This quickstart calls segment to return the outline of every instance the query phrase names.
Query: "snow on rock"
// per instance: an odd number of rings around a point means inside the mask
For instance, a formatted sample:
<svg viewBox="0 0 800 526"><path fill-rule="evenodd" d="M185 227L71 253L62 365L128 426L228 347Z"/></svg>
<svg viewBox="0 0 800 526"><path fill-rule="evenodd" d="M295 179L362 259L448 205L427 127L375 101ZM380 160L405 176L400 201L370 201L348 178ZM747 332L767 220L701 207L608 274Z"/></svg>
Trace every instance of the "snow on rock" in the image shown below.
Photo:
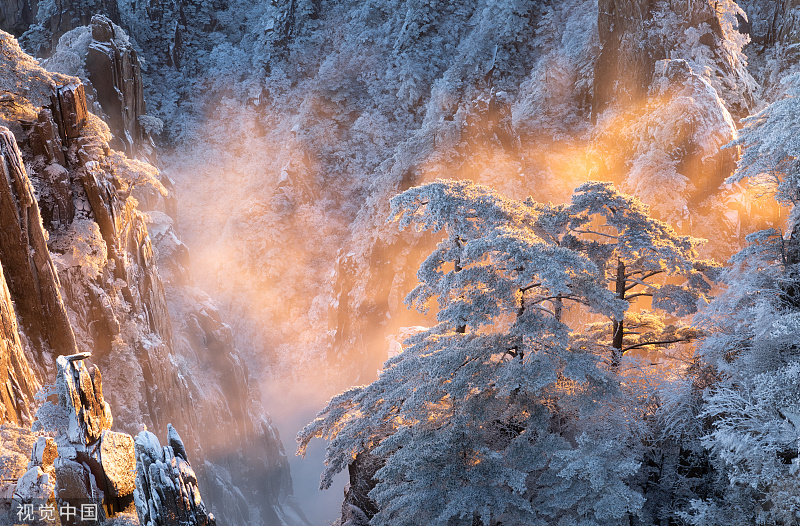
<svg viewBox="0 0 800 526"><path fill-rule="evenodd" d="M157 437L149 431L142 431L136 438L135 444L136 458L136 488L134 492L134 499L140 523L147 526L170 526L176 524L191 526L216 526L213 514L209 513L200 495L196 476L187 459L183 442L174 427L168 423L168 446L161 447Z"/></svg>
<svg viewBox="0 0 800 526"><path fill-rule="evenodd" d="M93 112L99 107L86 98L93 92L77 78L46 71L7 34L0 33L0 123L13 133L6 134L14 169L12 183L24 188L25 203L8 207L10 217L14 211L28 213L29 237L18 235L20 258L32 253L42 293L31 278L24 281L28 266L0 257L16 274L4 276L9 286L8 302L23 326L11 332L8 340L13 348L15 334L34 371L10 377L10 400L0 400L7 409L2 421L23 422L27 393L35 393L42 379L56 377L56 355L72 356L80 350L92 351L94 364L103 368L107 404L113 408L115 429L134 434L144 426L164 430L171 421L182 430L186 454L197 460L197 471L215 515L230 525L302 523L289 508L292 486L288 463L278 434L263 411L256 386L250 384L247 364L234 346L233 335L206 294L189 286L188 252L174 232L175 210L169 179L154 166L125 156L110 147L118 130L113 131ZM112 421L93 382L101 377L80 365L66 364L71 385L89 396L87 407L80 405L80 394L67 395L70 422L58 444L61 470L71 477L86 466L109 504L115 485L125 486L123 479L106 479L101 446ZM107 24L99 21L92 44L111 46ZM112 68L127 82L126 58L114 52ZM114 46L121 50L127 42L112 24ZM147 227L150 218L161 243L157 251ZM47 291L61 291L61 304L45 301ZM0 222L0 240L16 227ZM52 310L49 318L35 315L44 303ZM50 342L72 336L71 345L59 346ZM228 433L218 433L220 420L225 422ZM83 494L93 493L84 476ZM132 105L123 89L124 107ZM0 360L0 382L4 368Z"/></svg>
<svg viewBox="0 0 800 526"><path fill-rule="evenodd" d="M109 405L103 400L101 375L98 368L88 369L83 363L83 359L89 357L90 353L82 353L70 356L61 356L57 358L58 382L64 386L60 392L66 393L68 397L65 404L69 409L69 419L68 440L74 444L91 444L100 438L102 433L111 427L113 420Z"/></svg>
<svg viewBox="0 0 800 526"><path fill-rule="evenodd" d="M115 136L112 147L122 150L131 157L143 155L154 160L153 144L139 117L146 114L141 68L137 54L124 32L104 15L94 15L91 20L92 41L85 56L85 65L91 85L96 92L95 98L104 112L108 117L107 121Z"/></svg>
<svg viewBox="0 0 800 526"><path fill-rule="evenodd" d="M9 504L17 488L18 479L24 476L31 466L28 465L28 455L36 440L36 436L28 429L18 427L11 425L5 424L0 427L0 500L0 524L2 524L3 517L2 512L9 512Z"/></svg>
<svg viewBox="0 0 800 526"><path fill-rule="evenodd" d="M739 116L746 114L753 105L752 91L756 86L746 69L746 60L741 51L748 39L739 26L745 19L744 14L733 0L724 0L712 3L705 0L665 1L653 5L647 0L599 0L598 32L602 48L594 69L594 90L593 113L596 117L611 104L638 104L645 98L659 60L683 58L690 62L692 69L702 74L722 96L730 112Z"/></svg>
<svg viewBox="0 0 800 526"><path fill-rule="evenodd" d="M18 504L50 500L52 495L60 505L66 503L77 507L82 504L95 503L112 517L130 507L135 484L135 459L133 436L110 430L113 420L109 404L103 398L102 377L97 366L87 367L84 361L91 353L80 353L74 355L57 357L56 390L59 398L58 409L64 413L67 424L58 429L56 438L41 437L33 444L28 472L18 481L15 498ZM37 413L41 420L43 412Z"/></svg>
<svg viewBox="0 0 800 526"><path fill-rule="evenodd" d="M654 208L661 216L676 224L689 220L689 210L696 212L700 203L710 195L714 195L735 166L736 150L720 148L736 137L736 127L730 114L710 83L692 71L689 63L681 59L656 61L653 82L649 92L649 98L642 114L623 128L632 150L630 168L625 181L626 188ZM664 193L664 185L673 191Z"/></svg>
<svg viewBox="0 0 800 526"><path fill-rule="evenodd" d="M35 466L27 471L23 476L18 479L14 499L23 502L42 501L46 502L50 501L54 498L55 486L52 474L44 472L41 467Z"/></svg>
<svg viewBox="0 0 800 526"><path fill-rule="evenodd" d="M185 447L182 440L175 429L170 422L168 425L168 441L169 445L173 450L176 457L180 457L188 462L188 459Z"/></svg>
<svg viewBox="0 0 800 526"><path fill-rule="evenodd" d="M57 272L47 248L47 235L43 227L34 191L14 135L9 128L0 126L0 170L4 175L0 180L0 255L7 278L7 283L21 324L27 335L36 345L39 363L46 363L43 355L48 348L63 354L73 354L76 344L60 291L60 282Z"/></svg>

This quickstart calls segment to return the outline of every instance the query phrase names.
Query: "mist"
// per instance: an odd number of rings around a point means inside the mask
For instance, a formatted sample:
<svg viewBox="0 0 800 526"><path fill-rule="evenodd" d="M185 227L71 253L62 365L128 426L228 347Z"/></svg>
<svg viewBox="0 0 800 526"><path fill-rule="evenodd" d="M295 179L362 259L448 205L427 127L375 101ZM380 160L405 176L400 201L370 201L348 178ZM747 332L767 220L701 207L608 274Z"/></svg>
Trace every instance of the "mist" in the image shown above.
<svg viewBox="0 0 800 526"><path fill-rule="evenodd" d="M794 369L781 369L794 354L796 289L792 272L797 213L795 125L797 20L783 3L755 0L621 1L613 0L416 2L402 0L249 2L245 0L177 0L173 2L13 0L0 8L1 44L0 122L19 182L9 197L31 186L34 234L0 240L3 313L17 309L8 340L19 362L17 396L5 400L10 422L35 414L34 387L53 381L55 356L86 351L103 375L115 431L135 435L147 427L166 445L168 423L180 429L209 507L231 526L399 523L393 513L409 513L408 524L429 519L425 499L470 522L532 523L503 516L509 509L569 522L579 509L605 510L604 495L621 495L613 520L703 524L704 512L729 525L726 509L779 511L788 470L796 468L795 442L748 435L729 421L745 385L764 408L752 429L784 429L797 420L772 395L791 391ZM474 333L500 342L469 379L442 363L470 362L493 345L470 349L473 326L447 323L452 296L435 293L421 313L404 302L419 283L463 271L460 255L431 271L421 267L442 241L460 251L459 220L481 221L502 202L537 216L571 201L575 188L590 181L608 182L646 216L672 226L640 254L656 252L685 234L706 240L669 269L662 259L630 271L644 260L603 260L599 246L619 233L595 216L581 241L555 233L539 245L596 263L597 295L568 307L559 293L538 295L543 283L515 283L506 312ZM430 183L484 195L438 232L423 222L401 231L389 199ZM555 323L531 322L513 345L502 337L527 320L526 301L540 301ZM740 473L750 456L736 457L725 444L732 435L778 478ZM659 288L682 291L686 308L665 315L652 297ZM374 395L373 405L346 399L331 410L330 399L356 386ZM327 491L319 491L328 445L339 473ZM449 469L479 498L465 497L438 478ZM433 387L434 399L404 406L414 384ZM393 508L392 477L396 486L419 483L399 510ZM409 428L407 451L375 448ZM627 310L621 314L593 301L611 291ZM530 225L512 225L506 234L516 240L539 236ZM493 285L478 281L458 298L497 293ZM614 483L608 492L582 483L580 472ZM549 269L569 277L583 272L553 257ZM716 499L735 493L728 481L757 490L736 492L738 509ZM41 282L51 291L44 309L30 298ZM510 268L481 267L485 274L525 272L528 261ZM525 390L522 372L553 382ZM427 347L462 354L438 364ZM507 248L501 243L474 264L479 267ZM556 344L537 361L537 338ZM393 473L372 478L382 462L395 462ZM623 321L631 351L620 361ZM403 378L384 362L409 366ZM58 313L58 331L41 312ZM504 366L514 374L490 380ZM348 436L353 422L367 426Z"/></svg>
<svg viewBox="0 0 800 526"><path fill-rule="evenodd" d="M522 49L494 51L493 65L466 72L463 56L438 55L430 68L416 62L420 56L404 56L411 68L419 68L423 87L415 93L393 69L385 75L376 65L391 52L337 36L334 26L349 23L344 9L325 13L305 44L293 43L286 68L266 76L257 100L224 93L205 101L179 146L162 157L165 173L175 180L179 204L178 230L191 251L193 282L216 300L260 388L266 409L277 424L292 467L294 492L313 525L338 517L347 474L341 474L331 490L318 492L324 444L314 442L305 459L294 457L294 437L340 390L374 381L384 360L409 328L435 324L436 308L424 315L408 310L402 300L416 283L416 269L440 237L398 230L387 222L388 199L406 188L443 178L466 179L493 186L510 197L565 203L575 186L590 180L608 180L650 204L655 217L670 222L679 232L709 239L703 253L724 261L743 246L745 234L759 227L780 226L786 214L759 189L724 183L736 167L736 148L722 148L737 136L733 106L685 61L661 61L654 74L653 89L634 98L611 98L601 114L590 103L586 75L597 47L596 10L575 11L553 8L553 29L565 45L545 33L533 35ZM487 28L480 24L474 32L453 38L464 52L484 49ZM688 367L692 348L684 348L671 357L652 356L667 369ZM407 99L379 86L390 81ZM423 54L424 45L415 42L414 53ZM493 76L499 67L509 69L507 75Z"/></svg>

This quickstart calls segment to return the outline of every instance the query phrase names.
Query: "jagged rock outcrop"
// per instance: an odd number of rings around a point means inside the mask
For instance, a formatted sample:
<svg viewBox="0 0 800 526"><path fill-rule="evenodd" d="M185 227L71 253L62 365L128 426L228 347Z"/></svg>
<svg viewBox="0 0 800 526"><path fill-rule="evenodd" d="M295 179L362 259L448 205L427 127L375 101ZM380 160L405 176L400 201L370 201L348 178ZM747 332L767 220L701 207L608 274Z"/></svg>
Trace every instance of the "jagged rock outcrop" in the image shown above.
<svg viewBox="0 0 800 526"><path fill-rule="evenodd" d="M702 0L654 2L650 0L599 0L598 26L601 50L594 67L592 114L594 119L613 103L633 109L646 99L658 60L701 57L709 62L699 66L715 74L709 76L733 115L745 116L753 104L752 86L742 60L734 46L745 44L744 34L748 27L736 4L730 0L716 1ZM677 41L670 36L681 30L690 32L697 41L681 40ZM704 50L699 54L697 47Z"/></svg>
<svg viewBox="0 0 800 526"><path fill-rule="evenodd" d="M189 286L188 252L174 233L169 194L156 167L127 157L111 148L113 134L98 117L88 111L84 86L75 78L47 72L25 55L10 36L0 32L0 91L10 94L0 104L0 125L8 127L6 150L16 149L16 173L29 173L27 212L42 216L32 223L40 244L31 252L37 258L50 258L55 292L59 290L66 324L74 336L73 349L92 351L95 364L105 370L105 393L99 390L100 375L71 358L64 369L84 401L96 400L81 410L75 402L73 438L84 437L79 444L58 444L59 458L54 462L56 499L106 499L106 513L122 506L131 484L122 471L103 465L110 452L133 448L132 441L117 432L138 433L143 425L153 429L166 429L168 421L183 429L187 454L197 460L197 476L207 495L209 510L227 524L307 524L292 498L291 476L279 435L260 405L257 387L249 385L247 368L234 347L232 334L208 296ZM56 353L35 342L26 329L20 343L30 361L36 358L38 381L55 373ZM64 334L54 332L52 323L40 329L45 343ZM18 306L26 288L13 289L9 279L9 296ZM155 250L147 225L152 225L164 250ZM102 394L114 411L114 430L104 405ZM160 265L167 271L169 291L161 277ZM154 209L152 216L139 209L143 204ZM42 488L45 482L36 471L36 481ZM122 504L108 504L116 494Z"/></svg>
<svg viewBox="0 0 800 526"><path fill-rule="evenodd" d="M8 128L0 127L0 170L3 176L0 183L0 255L9 288L26 335L36 349L40 363L46 364L50 355L72 354L76 347L72 330L61 295L59 278L47 247L46 239L33 189L14 136Z"/></svg>
<svg viewBox="0 0 800 526"><path fill-rule="evenodd" d="M130 508L134 486L134 445L132 436L110 430L113 420L109 404L104 400L101 374L97 367L87 367L84 361L90 353L81 353L57 359L58 375L56 382L60 408L66 412L66 427L59 430L55 451L58 455L53 462L55 477L55 495L58 500L76 505L88 500L103 506L106 513L112 515ZM33 457L38 461L40 448L42 459L50 459L54 450L46 443L34 450Z"/></svg>
<svg viewBox="0 0 800 526"><path fill-rule="evenodd" d="M115 34L121 29L104 16L96 14L91 21L92 41L89 46L85 61L85 68L97 100L106 116L106 121L115 137L110 146L121 150L131 157L142 156L146 158L152 158L154 151L153 143L140 121L140 117L147 119L142 82L141 66L136 52L124 36Z"/></svg>
<svg viewBox="0 0 800 526"><path fill-rule="evenodd" d="M80 516L82 520L86 506L91 507L93 516L101 520L108 516L113 516L132 507L134 484L135 461L133 439L130 435L108 430L112 424L110 409L103 399L101 374L96 367L87 367L84 362L89 353L57 357L58 373L53 391L58 395L57 406L47 400L37 413L37 428L55 434L55 439L41 435L32 446L26 472L17 478L13 491L13 503L10 511L22 521L23 515L32 519L35 506L59 509L68 506L83 510ZM83 524L78 517L62 517L62 524Z"/></svg>
<svg viewBox="0 0 800 526"><path fill-rule="evenodd" d="M59 396L65 399L59 401L60 405L68 407L68 419L67 438L70 443L90 445L99 440L103 432L111 428L113 421L109 405L104 401L102 389L102 378L99 370L95 367L90 369L84 366L83 359L90 357L90 353L82 353L57 359L58 374L57 381Z"/></svg>
<svg viewBox="0 0 800 526"><path fill-rule="evenodd" d="M143 85L142 64L129 37L120 26L104 15L99 14L92 17L90 25L78 27L65 34L51 56L42 62L44 66L67 75L78 77L84 86L87 106L109 126L112 136L109 142L110 146L125 153L128 157L142 159L155 163L156 159L154 143L149 133L159 133L163 124L160 120L147 115Z"/></svg>
<svg viewBox="0 0 800 526"><path fill-rule="evenodd" d="M174 427L168 423L168 445L162 448L156 436L148 431L141 432L136 438L135 444L136 456L136 479L135 502L140 524L148 526L171 526L177 524L189 526L215 526L216 522L213 515L208 510L200 495L197 478L188 460L185 446Z"/></svg>

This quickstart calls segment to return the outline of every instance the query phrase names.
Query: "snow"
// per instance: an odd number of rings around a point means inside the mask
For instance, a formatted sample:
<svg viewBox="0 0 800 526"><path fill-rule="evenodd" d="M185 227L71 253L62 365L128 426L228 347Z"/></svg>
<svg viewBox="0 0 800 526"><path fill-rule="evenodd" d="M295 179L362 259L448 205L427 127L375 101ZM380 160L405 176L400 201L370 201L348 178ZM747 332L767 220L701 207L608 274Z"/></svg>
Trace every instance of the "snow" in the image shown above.
<svg viewBox="0 0 800 526"><path fill-rule="evenodd" d="M437 320L491 331L507 327L527 297L518 286L534 274L498 276L497 269L539 264L542 287L555 296L577 292L609 321L567 312L565 321L587 325L587 335L560 334L558 324L542 325L550 331L512 344L548 346L554 356L575 361L561 371L553 368L552 355L530 360L539 375L533 380L512 366L501 376L503 397L518 389L576 389L600 380L596 362L566 352L602 349L612 321L622 321L623 305L609 296L608 282L593 282L595 272L613 273L616 256L632 268L670 270L688 279L642 284L657 307L682 317L710 300L710 284L699 278L697 244L637 216L629 223L653 228L615 245L573 231L594 223L569 223L570 234L563 234L564 218L584 212L625 238L625 224L600 209L619 196L590 185L572 204L544 206L587 180L600 177L637 196L681 232L711 237L710 249L724 259L743 245L751 209L731 210L742 187L725 185L738 152L724 144L744 147L744 157L730 183L764 181L784 205L797 203L794 131L797 81L785 41L761 51L739 27L746 15L734 1L652 1L647 19L614 26L618 32L633 24L653 51L654 75L644 97L629 106L613 105L593 123L591 103L601 45L596 0L534 3L518 1L420 2L256 3L234 0L222 11L209 2L193 3L188 23L181 27L180 61L167 66L166 49L176 52L175 25L149 24L142 2L120 2L122 19L148 62L149 114L138 117L143 126L162 134L170 151L163 160L183 200L177 222L156 211L148 216L152 237L173 254L182 251L176 227L192 249L194 280L218 301L252 375L283 383L320 368L324 385L370 382L390 343L391 365L411 361L425 340L451 337L433 328ZM793 342L799 320L792 304L771 303L791 295L794 275L783 274L779 252L793 240L790 232L754 241L739 255L725 281L729 289L706 312L706 343L693 369L678 368L676 385L636 391L636 378L619 382L627 398L620 408L564 433L569 446L548 443L542 450L555 462L540 499L562 497L588 509L602 505L609 521L640 509L642 521L677 520L672 501L658 493L645 502L618 482L628 477L647 483L649 465L678 474L681 465L669 455L677 441L722 482L714 488L745 509L756 501L756 489L783 503L789 467L777 466L777 454L796 449L793 404L774 399L776 391L792 392ZM389 206L389 197L441 176L488 184L510 197L504 202L492 192L470 194L481 206L460 205L464 221L452 220L451 209L407 197ZM94 222L87 220L66 233L59 267L78 267L91 279L106 265ZM700 483L681 473L660 482L680 486L683 518L697 524L723 524L732 517L722 506L693 493ZM759 45L792 33L792 17L772 5L743 0ZM646 313L628 313L629 344L647 343L655 333L698 337L698 331ZM157 171L113 158L123 188L166 193ZM81 27L64 36L49 65L80 76L76 57L87 43ZM617 418L632 424L630 457L616 451L599 430ZM399 453L400 471L414 473L419 456L442 450L441 437L419 438L420 450ZM399 213L402 223L449 234L437 248L428 236L384 224L389 213ZM467 508L486 519L491 507L475 504L486 495L456 496L444 514ZM720 396L702 398L704 367L718 368L733 379L714 378ZM400 300L420 278L409 302L431 311L428 317L407 313ZM701 410L721 418L718 426L702 430L691 424ZM173 310L204 301L202 293L176 293ZM518 473L505 472L496 486L523 491ZM513 342L496 342L498 351L482 365L496 367ZM381 373L380 384L405 389L390 367ZM475 457L494 467L502 454L482 449ZM756 481L758 488L735 493L726 483ZM428 326L403 347L403 328ZM460 355L441 352L437 366L459 364ZM578 415L590 414L588 400L570 399ZM643 435L662 437L650 450L635 440ZM553 302L537 310L538 321L557 312ZM349 449L334 459L339 470L352 460ZM384 486L377 492L386 504L398 496ZM522 235L521 224L538 221L538 231ZM154 353L158 338L143 335L141 341ZM182 447L169 428L170 446L178 457ZM755 113L738 138L739 117ZM197 308L196 319L213 317L215 309ZM475 357L488 339L465 347ZM631 374L636 362L631 358L619 366ZM186 279L180 268L168 271L171 279ZM758 412L741 409L750 396ZM144 450L163 451L144 437ZM432 254L415 276L422 254ZM338 401L365 395L357 389ZM485 299L487 289L504 301Z"/></svg>

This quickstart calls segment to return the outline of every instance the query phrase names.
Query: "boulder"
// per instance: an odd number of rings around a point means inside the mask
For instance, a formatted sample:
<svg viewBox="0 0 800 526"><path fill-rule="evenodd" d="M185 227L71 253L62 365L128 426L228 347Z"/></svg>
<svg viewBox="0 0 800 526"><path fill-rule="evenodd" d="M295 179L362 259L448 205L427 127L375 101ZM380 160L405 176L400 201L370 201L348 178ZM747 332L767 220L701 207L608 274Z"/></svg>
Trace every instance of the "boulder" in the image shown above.
<svg viewBox="0 0 800 526"><path fill-rule="evenodd" d="M58 457L58 448L55 439L43 436L38 438L34 445L31 455L30 461L28 465L29 469L36 467L40 467L45 472L50 471L53 467L55 459Z"/></svg>
<svg viewBox="0 0 800 526"><path fill-rule="evenodd" d="M22 502L48 502L54 499L55 493L55 481L52 473L47 473L38 466L35 466L27 471L23 476L18 479L13 499Z"/></svg>
<svg viewBox="0 0 800 526"><path fill-rule="evenodd" d="M94 476L90 468L87 464L59 457L54 464L56 476L55 495L58 500L64 502L77 503L90 501L101 502L101 495Z"/></svg>
<svg viewBox="0 0 800 526"><path fill-rule="evenodd" d="M136 479L135 474L136 467L134 443L133 437L124 433L104 431L101 436L99 452L100 460L106 479L106 486L111 496L120 497L132 494L135 488Z"/></svg>

